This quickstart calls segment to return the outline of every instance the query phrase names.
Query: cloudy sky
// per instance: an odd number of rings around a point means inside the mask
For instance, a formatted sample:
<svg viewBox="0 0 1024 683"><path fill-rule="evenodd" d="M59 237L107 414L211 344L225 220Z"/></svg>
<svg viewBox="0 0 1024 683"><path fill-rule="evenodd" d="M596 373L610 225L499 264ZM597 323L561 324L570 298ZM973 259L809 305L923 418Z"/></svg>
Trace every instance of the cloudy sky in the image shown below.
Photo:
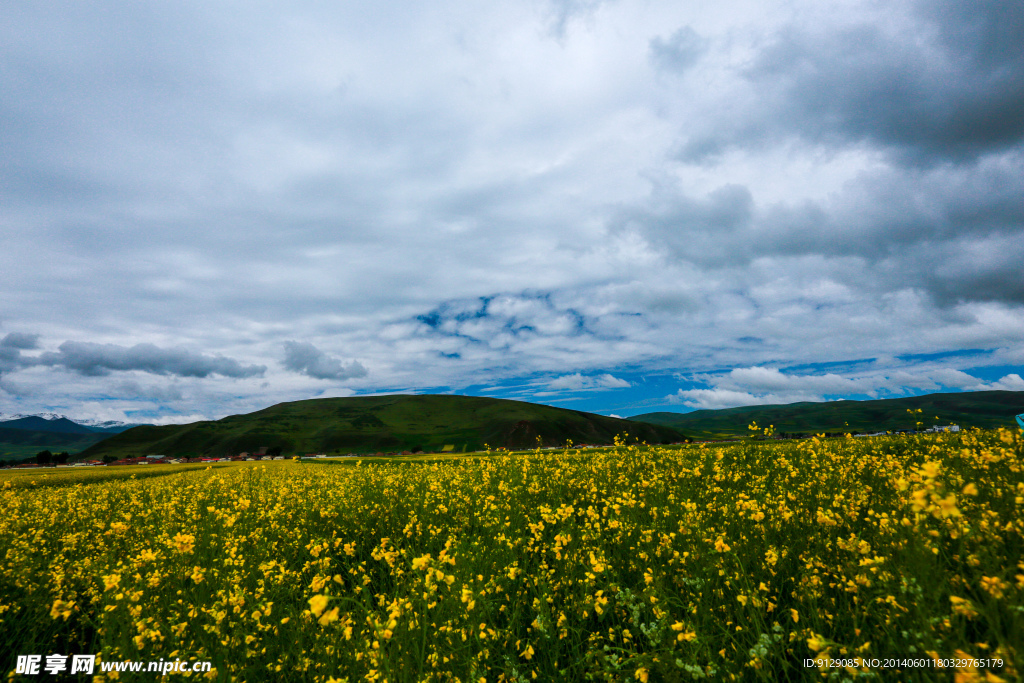
<svg viewBox="0 0 1024 683"><path fill-rule="evenodd" d="M1024 5L1016 0L906 2L535 0L489 3L442 0L429 3L33 2L0 4L0 413L55 411L79 418L172 422L244 412L285 400L392 392L448 392L516 398L611 414L986 389L1024 390Z"/></svg>

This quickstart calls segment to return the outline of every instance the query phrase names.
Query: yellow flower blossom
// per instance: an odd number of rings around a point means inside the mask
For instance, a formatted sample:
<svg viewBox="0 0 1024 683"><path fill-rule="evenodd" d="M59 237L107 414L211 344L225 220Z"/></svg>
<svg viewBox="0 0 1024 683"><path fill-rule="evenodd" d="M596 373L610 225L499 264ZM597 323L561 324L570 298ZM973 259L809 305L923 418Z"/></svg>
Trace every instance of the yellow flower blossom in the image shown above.
<svg viewBox="0 0 1024 683"><path fill-rule="evenodd" d="M329 596L321 594L317 594L308 600L310 610L314 616L319 617L323 612L327 606L329 601Z"/></svg>
<svg viewBox="0 0 1024 683"><path fill-rule="evenodd" d="M339 607L335 607L330 610L323 613L318 620L318 622L321 626L325 626L338 620L339 618Z"/></svg>
<svg viewBox="0 0 1024 683"><path fill-rule="evenodd" d="M185 554L193 552L195 543L195 535L178 533L172 539L174 549L179 553Z"/></svg>
<svg viewBox="0 0 1024 683"><path fill-rule="evenodd" d="M974 607L973 603L969 600L955 596L950 596L949 600L950 600L954 613L970 618L977 616L977 611Z"/></svg>
<svg viewBox="0 0 1024 683"><path fill-rule="evenodd" d="M55 600L51 608L50 615L52 619L56 619L61 616L66 621L75 608L75 603L71 601L66 602L61 600Z"/></svg>
<svg viewBox="0 0 1024 683"><path fill-rule="evenodd" d="M937 510L942 517L957 517L961 516L961 512L957 506L955 494L950 493L948 496L937 501Z"/></svg>
<svg viewBox="0 0 1024 683"><path fill-rule="evenodd" d="M1004 591L1010 587L1009 583L1003 581L997 577L993 577L983 576L980 580L980 584L983 590L989 593L994 599L1000 599L1004 597Z"/></svg>
<svg viewBox="0 0 1024 683"><path fill-rule="evenodd" d="M119 587L121 579L120 574L112 573L113 574L106 575L102 577L104 584L104 589L107 591L113 590Z"/></svg>
<svg viewBox="0 0 1024 683"><path fill-rule="evenodd" d="M828 646L827 640L819 634L814 633L811 637L807 639L807 644L809 648L816 652L823 650Z"/></svg>

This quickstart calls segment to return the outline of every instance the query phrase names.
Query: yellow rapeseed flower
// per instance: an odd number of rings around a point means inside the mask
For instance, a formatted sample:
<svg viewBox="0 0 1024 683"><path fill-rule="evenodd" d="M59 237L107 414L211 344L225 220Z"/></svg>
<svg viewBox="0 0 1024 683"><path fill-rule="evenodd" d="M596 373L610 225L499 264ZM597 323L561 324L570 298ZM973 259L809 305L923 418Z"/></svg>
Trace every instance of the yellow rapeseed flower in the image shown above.
<svg viewBox="0 0 1024 683"><path fill-rule="evenodd" d="M195 539L194 535L178 533L172 539L174 549L178 552L184 554L193 552L195 543Z"/></svg>
<svg viewBox="0 0 1024 683"><path fill-rule="evenodd" d="M942 518L953 517L960 517L962 513L957 506L955 494L951 493L947 496L937 501L937 511Z"/></svg>
<svg viewBox="0 0 1024 683"><path fill-rule="evenodd" d="M980 581L980 586L995 599L999 599L1003 598L1005 589L1009 588L1010 584L1003 581L997 577L993 577L983 576Z"/></svg>
<svg viewBox="0 0 1024 683"><path fill-rule="evenodd" d="M329 596L321 594L318 594L309 599L308 603L310 606L310 610L314 615L319 617L326 608L329 601Z"/></svg>
<svg viewBox="0 0 1024 683"><path fill-rule="evenodd" d="M75 602L66 602L58 599L52 604L50 615L52 619L56 619L61 616L66 621L75 607Z"/></svg>
<svg viewBox="0 0 1024 683"><path fill-rule="evenodd" d="M964 616L968 618L972 618L978 614L972 602L967 599L954 596L950 596L949 600L950 600L954 613Z"/></svg>

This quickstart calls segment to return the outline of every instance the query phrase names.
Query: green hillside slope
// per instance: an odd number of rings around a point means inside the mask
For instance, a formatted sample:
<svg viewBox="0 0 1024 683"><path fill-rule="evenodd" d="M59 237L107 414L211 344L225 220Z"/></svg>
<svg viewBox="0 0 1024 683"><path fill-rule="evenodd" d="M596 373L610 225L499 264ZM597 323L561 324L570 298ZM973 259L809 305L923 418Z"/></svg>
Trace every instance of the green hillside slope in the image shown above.
<svg viewBox="0 0 1024 683"><path fill-rule="evenodd" d="M75 453L87 448L107 437L107 434L80 434L20 429L0 428L0 461L4 460L19 459L34 455L40 451L47 450L54 452L65 451Z"/></svg>
<svg viewBox="0 0 1024 683"><path fill-rule="evenodd" d="M419 449L427 451L440 450L446 443L460 451L483 449L485 445L512 449L537 447L539 438L543 446L562 446L568 439L576 443L610 443L616 435L626 433L649 444L680 441L687 437L674 429L530 403L488 398L442 395L393 395L389 396L316 399L279 404L251 414L231 416L219 420L172 426L140 426L110 437L83 452L81 458L121 457L154 454L175 456L222 455L279 447L286 453L386 452Z"/></svg>
<svg viewBox="0 0 1024 683"><path fill-rule="evenodd" d="M747 435L749 423L756 421L759 426L774 425L776 432L800 433L845 432L871 432L914 428L919 420L924 426L957 424L964 428L973 427L989 428L1014 426L1014 415L1024 412L1024 392L996 391L941 393L905 398L858 401L804 402L782 405L751 406L717 410L700 410L684 414L661 412L633 416L630 420L673 427L695 436L728 435ZM922 412L910 414L907 409Z"/></svg>

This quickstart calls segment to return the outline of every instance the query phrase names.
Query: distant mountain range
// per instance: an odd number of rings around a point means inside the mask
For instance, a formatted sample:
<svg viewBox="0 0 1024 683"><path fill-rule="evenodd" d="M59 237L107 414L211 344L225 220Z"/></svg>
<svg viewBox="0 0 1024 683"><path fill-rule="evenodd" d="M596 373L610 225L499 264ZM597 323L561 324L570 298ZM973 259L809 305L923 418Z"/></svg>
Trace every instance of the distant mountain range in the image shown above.
<svg viewBox="0 0 1024 683"><path fill-rule="evenodd" d="M414 451L439 451L448 445L458 452L483 450L486 445L511 449L563 446L570 440L576 444L611 444L617 435L629 434L631 439L660 444L686 440L686 435L671 427L633 422L584 412L524 402L490 398L447 395L393 395L385 396L314 399L279 404L253 413L184 425L142 426L111 436L84 451L79 458L127 457L154 454L174 456L222 456L279 447L284 453L364 453Z"/></svg>
<svg viewBox="0 0 1024 683"><path fill-rule="evenodd" d="M119 433L140 425L114 421L70 420L65 416L51 413L28 415L0 415L0 461L30 457L43 450L74 453L81 451L113 434Z"/></svg>
<svg viewBox="0 0 1024 683"><path fill-rule="evenodd" d="M20 429L60 433L74 433L78 434L97 433L119 433L144 423L129 423L117 421L78 420L74 421L63 415L52 413L40 413L38 414L20 414L8 415L0 414L0 428L7 429Z"/></svg>
<svg viewBox="0 0 1024 683"><path fill-rule="evenodd" d="M9 429L67 434L96 434L97 431L63 417L48 419L37 416L28 416L15 419L0 421L0 428Z"/></svg>
<svg viewBox="0 0 1024 683"><path fill-rule="evenodd" d="M913 430L919 427L956 424L963 428L974 427L986 428L1005 427L1016 428L1014 415L1024 413L1024 392L1000 391L940 393L904 398L856 401L801 402L783 405L763 405L714 410L699 410L687 413L658 412L632 416L631 420L672 427L699 438L713 438L750 435L748 427L753 421L762 428L774 425L775 431L797 434L838 433L869 433L899 430Z"/></svg>

